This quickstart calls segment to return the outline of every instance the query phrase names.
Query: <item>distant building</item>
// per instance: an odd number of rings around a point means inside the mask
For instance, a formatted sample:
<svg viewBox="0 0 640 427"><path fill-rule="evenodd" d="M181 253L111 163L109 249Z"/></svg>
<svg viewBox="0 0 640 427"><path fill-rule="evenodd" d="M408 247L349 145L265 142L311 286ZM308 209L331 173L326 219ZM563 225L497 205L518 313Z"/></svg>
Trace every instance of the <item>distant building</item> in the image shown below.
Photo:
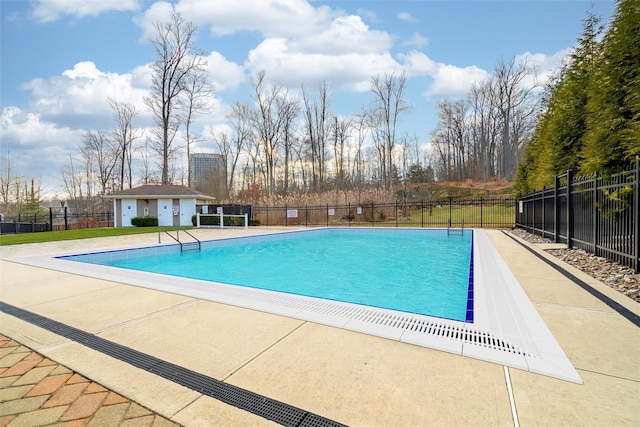
<svg viewBox="0 0 640 427"><path fill-rule="evenodd" d="M189 168L190 174L189 187L200 192L220 198L226 197L227 189L227 182L226 159L223 155L207 153L189 154Z"/></svg>

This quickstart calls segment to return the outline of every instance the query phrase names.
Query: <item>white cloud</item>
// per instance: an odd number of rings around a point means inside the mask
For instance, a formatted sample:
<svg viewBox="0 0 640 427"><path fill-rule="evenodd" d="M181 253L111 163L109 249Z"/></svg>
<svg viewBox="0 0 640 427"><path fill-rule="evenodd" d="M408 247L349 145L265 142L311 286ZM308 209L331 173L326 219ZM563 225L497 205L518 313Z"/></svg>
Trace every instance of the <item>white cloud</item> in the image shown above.
<svg viewBox="0 0 640 427"><path fill-rule="evenodd" d="M96 16L103 12L114 11L134 11L139 9L138 0L101 0L97 1L91 0L38 0L31 13L31 17L41 22L50 22L58 20L61 16L66 14L80 18L88 16Z"/></svg>
<svg viewBox="0 0 640 427"><path fill-rule="evenodd" d="M22 88L30 91L30 105L31 111L47 120L55 120L60 123L73 126L82 121L95 126L106 125L111 118L111 112L106 101L107 97L114 97L121 101L130 102L144 115L147 110L142 98L147 92L146 88L132 86L132 74L119 74L100 71L93 62L81 62L74 65L73 69L65 70L61 75L46 79L40 78L32 80L24 84Z"/></svg>
<svg viewBox="0 0 640 427"><path fill-rule="evenodd" d="M333 12L326 5L315 8L305 0L246 0L242 1L230 0L203 1L199 0L181 0L176 6L176 11L180 12L188 20L202 26L210 26L211 32L217 35L226 35L242 31L257 32L269 37L289 36L299 34L319 28L329 19Z"/></svg>
<svg viewBox="0 0 640 427"><path fill-rule="evenodd" d="M403 61L403 67L407 73L408 76L433 75L437 70L439 64L423 53L415 51L412 51L407 54L402 54L398 56Z"/></svg>
<svg viewBox="0 0 640 427"><path fill-rule="evenodd" d="M547 73L555 69L572 53L573 49L572 48L568 48L559 51L551 55L545 55L547 54L526 52L515 57L515 62L521 62L526 61L529 65L534 67L542 73Z"/></svg>
<svg viewBox="0 0 640 427"><path fill-rule="evenodd" d="M152 76L151 63L135 67L131 72L131 83L132 87L149 89L152 85Z"/></svg>
<svg viewBox="0 0 640 427"><path fill-rule="evenodd" d="M434 79L433 83L429 86L424 94L429 98L449 98L466 97L473 84L489 77L489 73L474 65L461 68L450 64L438 64L435 72L430 76Z"/></svg>
<svg viewBox="0 0 640 427"><path fill-rule="evenodd" d="M353 51L351 50L366 51L391 48L392 37L385 32L372 30L365 24L360 15L349 15L325 6L314 7L305 0L250 0L239 2L235 0L218 0L211 2L196 0L182 0L175 5L175 11L181 13L185 19L199 26L201 31L209 29L212 34L218 36L228 35L240 32L252 32L261 34L266 38L285 38L291 41L291 47L316 52ZM167 19L174 6L165 2L155 2L136 22L142 27L147 37L154 33L153 24Z"/></svg>
<svg viewBox="0 0 640 427"><path fill-rule="evenodd" d="M412 17L412 15L406 12L399 12L397 16L398 18L399 19L407 22L414 23L418 21L416 19Z"/></svg>
<svg viewBox="0 0 640 427"><path fill-rule="evenodd" d="M267 39L254 49L250 51L245 67L254 72L261 70L266 70L268 79L293 87L303 84L314 86L323 81L331 82L334 89L343 90L364 91L368 90L370 77L375 74L397 71L401 71L401 67L391 56L388 52L360 54L356 53L346 53L337 55L323 54L309 54L302 52L291 52L286 39Z"/></svg>
<svg viewBox="0 0 640 427"><path fill-rule="evenodd" d="M365 24L359 16L349 15L336 18L323 29L311 35L305 33L290 39L289 47L297 52L321 53L338 55L344 53L361 53L382 52L391 48L393 44L391 36L386 32L372 30Z"/></svg>
<svg viewBox="0 0 640 427"><path fill-rule="evenodd" d="M174 6L170 3L163 1L158 1L153 3L150 7L145 10L143 14L134 18L134 22L143 29L143 35L142 40L146 40L155 35L154 23L166 21L174 10Z"/></svg>
<svg viewBox="0 0 640 427"><path fill-rule="evenodd" d="M380 22L380 21L376 13L372 10L365 8L361 7L357 9L356 13L371 23L376 23Z"/></svg>
<svg viewBox="0 0 640 427"><path fill-rule="evenodd" d="M572 48L567 48L550 55L539 53L533 54L535 53L526 52L520 55L518 55L513 59L518 63L526 63L533 71L532 75L527 76L525 84L531 86L535 84L544 84L548 79L568 57L572 52Z"/></svg>
<svg viewBox="0 0 640 427"><path fill-rule="evenodd" d="M149 63L135 68L131 73L122 74L100 71L93 62L79 62L58 76L34 79L24 84L21 88L30 92L29 111L32 123L35 117L40 123L55 123L59 128L79 129L83 131L89 129L107 130L113 128L113 112L106 101L109 96L119 101L132 103L138 111L135 126L142 128L152 125L151 116L143 97L148 96L151 83L151 75ZM217 91L234 90L245 80L243 67L225 60L219 53L215 52L206 57L210 79L216 91L209 101L210 110L206 117L196 116L196 122L214 123L223 120L228 108L217 95ZM23 117L25 113L15 113L21 110L6 110L7 117ZM43 127L30 127L38 131L44 131Z"/></svg>
<svg viewBox="0 0 640 427"><path fill-rule="evenodd" d="M209 77L210 82L214 85L216 91L231 91L237 89L239 85L246 80L244 69L242 66L230 61L227 61L224 56L217 52L211 52L206 58Z"/></svg>
<svg viewBox="0 0 640 427"><path fill-rule="evenodd" d="M396 71L401 67L390 55L389 50L393 45L393 37L388 33L371 29L359 15L352 15L324 6L315 7L305 0L252 0L240 2L233 0L218 0L214 2L205 2L194 0L182 0L174 7L186 20L196 23L203 32L209 28L212 34L220 36L241 32L259 33L265 38L249 53L244 65L248 75L265 69L269 78L298 87L300 83L310 83L314 85L323 80L330 81L337 87L361 88L364 82L368 84L371 74ZM146 31L152 31L151 22L157 22L163 15L168 16L171 6L165 3L155 3L138 22ZM239 71L233 63L227 62L225 67L218 69L226 78L230 72L233 78L223 82L212 74L218 88L232 87L238 81Z"/></svg>
<svg viewBox="0 0 640 427"><path fill-rule="evenodd" d="M0 117L0 131L3 141L3 151L6 149L11 162L12 173L29 178L41 178L46 185L46 190L51 189L56 183L60 182L61 170L68 162L68 152L76 152L76 144L81 138L83 131L73 129L42 120L40 115L23 111L16 107L5 107Z"/></svg>
<svg viewBox="0 0 640 427"><path fill-rule="evenodd" d="M426 37L421 35L417 32L414 32L411 37L410 39L406 40L401 44L404 46L414 46L418 48L424 47L425 46L429 43L429 39Z"/></svg>
<svg viewBox="0 0 640 427"><path fill-rule="evenodd" d="M409 77L426 76L431 77L433 80L429 85L423 95L430 99L439 98L453 98L466 96L474 83L480 81L489 77L489 73L482 69L476 66L459 67L454 65L441 63L435 61L423 53L415 51L398 56L402 60L404 69Z"/></svg>

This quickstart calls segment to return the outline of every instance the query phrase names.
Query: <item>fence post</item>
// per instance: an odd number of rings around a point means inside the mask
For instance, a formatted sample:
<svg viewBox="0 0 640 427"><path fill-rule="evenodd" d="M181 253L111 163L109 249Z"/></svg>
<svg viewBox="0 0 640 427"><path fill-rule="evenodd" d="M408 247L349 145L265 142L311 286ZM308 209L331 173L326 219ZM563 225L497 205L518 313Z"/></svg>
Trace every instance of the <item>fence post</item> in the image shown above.
<svg viewBox="0 0 640 427"><path fill-rule="evenodd" d="M559 176L556 174L554 184L554 219L553 217L554 223L554 243L558 243L558 239L559 219L559 207L558 198ZM535 216L534 219L535 221Z"/></svg>
<svg viewBox="0 0 640 427"><path fill-rule="evenodd" d="M599 202L598 198L599 190L598 186L599 180L599 176L595 176L593 182L593 201L592 210L593 208L592 216L593 226L592 230L593 242L593 254L597 256L598 255L598 234L599 230L598 217L598 208Z"/></svg>
<svg viewBox="0 0 640 427"><path fill-rule="evenodd" d="M395 204L395 215L396 229L398 226L398 202L396 199Z"/></svg>
<svg viewBox="0 0 640 427"><path fill-rule="evenodd" d="M288 225L288 208L286 204L285 205L285 227L289 226Z"/></svg>
<svg viewBox="0 0 640 427"><path fill-rule="evenodd" d="M483 198L484 197L480 196L480 228L483 228Z"/></svg>
<svg viewBox="0 0 640 427"><path fill-rule="evenodd" d="M546 185L544 185L541 192L542 196L542 210L541 215L542 213L542 238L546 237L547 229L546 224L547 226L546 205Z"/></svg>
<svg viewBox="0 0 640 427"><path fill-rule="evenodd" d="M425 200L421 199L421 227L424 228L424 201Z"/></svg>
<svg viewBox="0 0 640 427"><path fill-rule="evenodd" d="M67 210L67 206L65 206L64 209L64 218L65 230L68 230L68 219Z"/></svg>
<svg viewBox="0 0 640 427"><path fill-rule="evenodd" d="M371 204L372 208L372 227L376 226L375 225L375 214L374 207L374 203L373 200Z"/></svg>
<svg viewBox="0 0 640 427"><path fill-rule="evenodd" d="M350 202L348 202L347 207L347 211L348 225L350 228L351 221L350 206Z"/></svg>
<svg viewBox="0 0 640 427"><path fill-rule="evenodd" d="M566 216L567 220L567 248L570 249L572 248L573 226L572 209L571 190L572 174L572 170L567 170L567 212Z"/></svg>
<svg viewBox="0 0 640 427"><path fill-rule="evenodd" d="M635 168L635 178L634 183L635 187L634 192L634 208L633 218L635 218L634 225L635 253L635 273L640 273L640 239L639 235L640 231L640 193L640 161L638 157L636 157Z"/></svg>
<svg viewBox="0 0 640 427"><path fill-rule="evenodd" d="M53 218L52 207L50 207L49 210L49 231L53 231Z"/></svg>
<svg viewBox="0 0 640 427"><path fill-rule="evenodd" d="M327 203L325 212L326 216L326 225L328 228L329 224L329 208Z"/></svg>

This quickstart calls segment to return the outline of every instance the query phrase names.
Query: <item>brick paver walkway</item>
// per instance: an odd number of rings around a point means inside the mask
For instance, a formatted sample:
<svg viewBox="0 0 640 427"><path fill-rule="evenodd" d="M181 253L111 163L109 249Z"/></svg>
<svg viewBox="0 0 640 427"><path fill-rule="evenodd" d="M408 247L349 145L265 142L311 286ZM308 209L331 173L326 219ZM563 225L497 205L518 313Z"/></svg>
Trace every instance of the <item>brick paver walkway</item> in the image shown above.
<svg viewBox="0 0 640 427"><path fill-rule="evenodd" d="M37 426L82 427L135 426L166 427L179 425L152 412L130 400L42 356L36 352L0 334L0 427Z"/></svg>

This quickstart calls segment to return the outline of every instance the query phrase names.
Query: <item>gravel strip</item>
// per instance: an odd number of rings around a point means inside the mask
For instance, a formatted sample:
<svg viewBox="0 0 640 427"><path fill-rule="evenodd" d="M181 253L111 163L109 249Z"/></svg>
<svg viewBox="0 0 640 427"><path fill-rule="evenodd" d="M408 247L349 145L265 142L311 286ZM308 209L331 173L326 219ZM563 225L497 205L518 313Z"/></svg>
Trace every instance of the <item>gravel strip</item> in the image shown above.
<svg viewBox="0 0 640 427"><path fill-rule="evenodd" d="M640 303L640 274L635 274L633 270L618 263L601 257L596 256L581 249L574 248L572 249L559 249L547 250L548 253L582 271L635 301ZM522 229L517 228L510 231L512 234L534 244L545 243L553 243L552 241L541 236L532 234Z"/></svg>

